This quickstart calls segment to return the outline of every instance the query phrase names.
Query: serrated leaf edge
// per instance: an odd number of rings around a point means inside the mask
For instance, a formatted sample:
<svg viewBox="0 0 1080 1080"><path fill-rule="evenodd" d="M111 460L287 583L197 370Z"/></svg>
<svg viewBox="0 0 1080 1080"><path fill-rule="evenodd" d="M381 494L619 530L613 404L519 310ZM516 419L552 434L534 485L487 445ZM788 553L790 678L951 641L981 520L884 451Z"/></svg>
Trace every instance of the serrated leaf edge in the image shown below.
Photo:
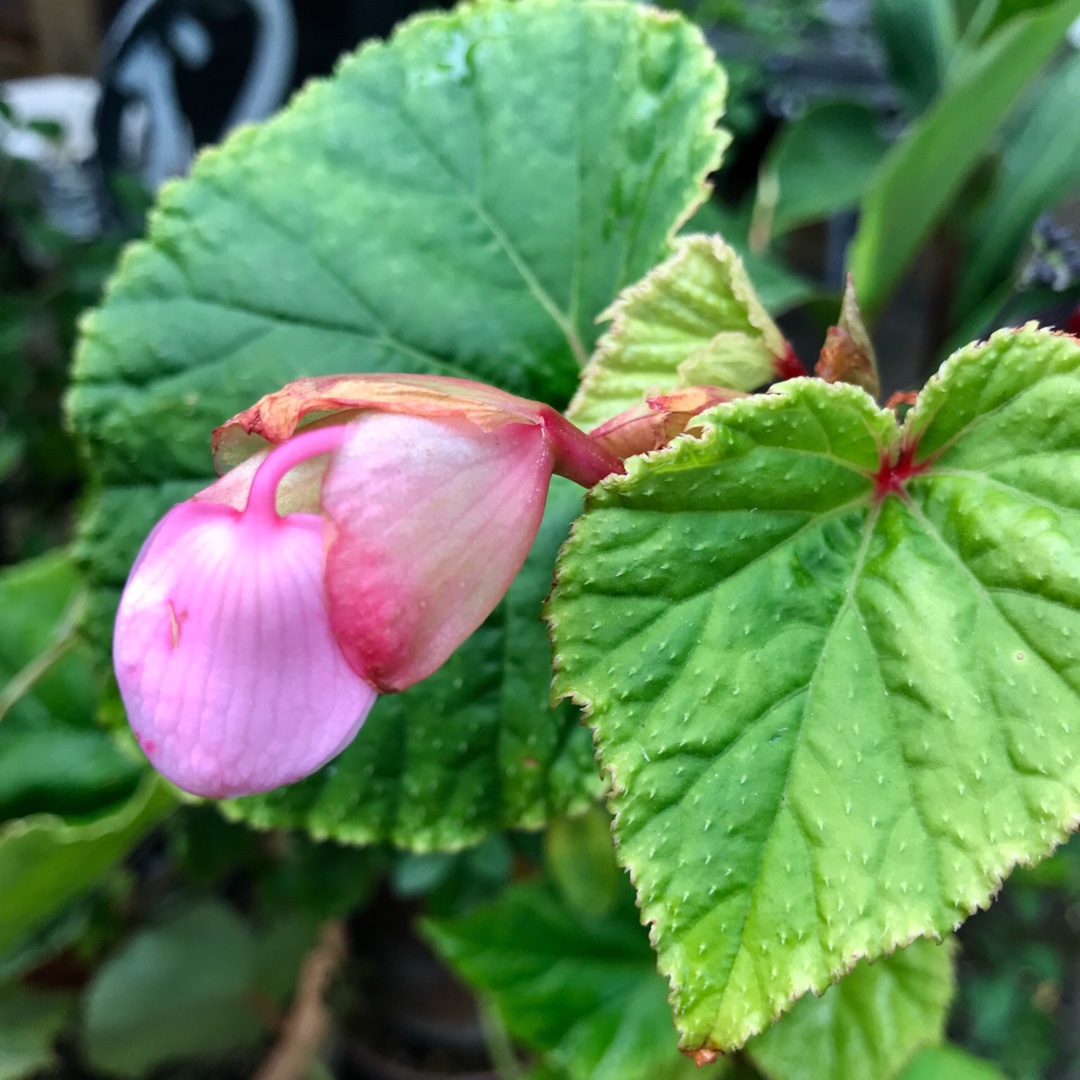
<svg viewBox="0 0 1080 1080"><path fill-rule="evenodd" d="M647 4L628 5L622 0L529 0L525 6L514 0L466 0L450 11L421 11L400 22L388 39L370 39L340 58L329 75L313 78L295 92L278 113L264 121L239 125L222 142L202 148L196 153L187 174L165 180L147 217L144 236L126 245L105 285L98 303L78 318L79 337L72 362L72 381L63 399L63 410L68 428L78 432L73 404L82 388L78 377L84 363L85 339L94 337L98 312L125 282L131 267L146 248L162 241L154 233L175 209L172 200L190 181L212 177L221 165L265 136L310 108L318 108L323 97L343 74L366 62L369 55L395 46L422 32L446 32L460 27L476 13L501 12L512 14L522 5L530 9L622 11L632 5L637 18L659 25L681 22L688 36L698 44L699 74L713 78L713 89L702 112L705 118L697 137L713 140L713 151L707 164L697 172L697 189L667 231L669 245L684 224L709 197L713 188L707 177L718 168L732 135L716 124L725 112L728 77L701 28L675 11L668 11ZM445 374L462 375L452 364L446 364ZM579 342L576 351L582 364L588 361ZM566 326L559 326L568 337Z"/></svg>
<svg viewBox="0 0 1080 1080"><path fill-rule="evenodd" d="M722 404L702 414L701 420L712 421L713 426L677 437L665 448L627 460L627 473L606 478L587 495L582 516L572 524L570 536L559 550L552 591L541 612L553 647L552 703L567 699L582 710L582 719L591 729L596 760L606 780L606 801L611 815L617 862L627 871L634 886L640 912L641 901L635 870L623 856L618 841L619 810L615 804L617 796L627 790L615 765L602 760L599 729L593 722L594 700L566 684L566 673L556 639L558 618L551 605L562 579L564 556L580 542L579 523L592 511L603 507L605 494L632 488L648 465L680 457L695 443L704 451L722 436L724 417L734 410L777 409L809 383L828 387L829 392L871 405L877 414L892 416L891 411L880 407L863 389L849 384L823 384L820 380L799 378L775 385L768 393ZM768 1023L744 1034L738 1041L720 1047L705 1039L699 1046L686 1044L680 1031L680 1051L707 1064L716 1054L738 1049L785 1014L797 1000L809 992L819 995L846 976L861 959L871 962L889 956L922 937L941 943L949 933L926 927L895 935L892 941L872 956L866 950L854 950L845 961L831 971L828 984L793 989L785 1004L776 1009ZM1042 835L1043 843L1033 842L1030 854L1013 853L999 866L985 866L984 871L991 884L983 898L954 906L970 915L990 907L1009 874L1018 866L1032 866L1047 857L1080 827L1080 804L1070 815L1065 814ZM983 349L987 341L960 349L950 357L927 385L944 394L941 384L952 371ZM1048 331L1031 322L1020 328L1008 328L991 335L990 341L1026 330L1069 338L1074 336L1057 331ZM891 450L907 449L912 409L902 426L897 424ZM676 990L672 971L666 968L657 950L657 970L669 980L669 1000L674 1012ZM872 533L877 514L871 512L864 527L864 543ZM656 951L655 923L648 923L650 943ZM951 930L957 931L966 919L956 920Z"/></svg>
<svg viewBox="0 0 1080 1080"><path fill-rule="evenodd" d="M607 373L609 360L620 352L637 304L657 288L662 288L678 278L683 268L692 256L704 254L726 268L734 297L745 307L748 320L769 352L779 359L786 353L786 340L759 299L740 256L720 235L695 233L668 239L674 252L640 280L624 288L612 303L596 317L598 323L607 322L611 324L599 341L582 374L580 384L566 412L566 417L575 423L586 408L590 397ZM664 391L686 386L680 368L688 361L708 353L720 338L733 332L722 329L708 343L688 352L671 375L670 385L659 388ZM728 389L753 390L753 386L732 386ZM706 182L702 201L707 197L710 186ZM637 402L627 402L625 406L630 407ZM691 213L702 203L693 205Z"/></svg>

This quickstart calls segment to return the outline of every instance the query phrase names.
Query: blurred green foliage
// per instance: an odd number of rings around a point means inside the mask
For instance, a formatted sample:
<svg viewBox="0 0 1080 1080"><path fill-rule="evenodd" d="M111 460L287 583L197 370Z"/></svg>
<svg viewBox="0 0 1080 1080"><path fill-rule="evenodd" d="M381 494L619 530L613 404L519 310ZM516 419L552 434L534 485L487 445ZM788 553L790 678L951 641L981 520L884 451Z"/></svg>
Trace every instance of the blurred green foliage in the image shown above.
<svg viewBox="0 0 1080 1080"><path fill-rule="evenodd" d="M995 905L977 916L964 929L959 998L952 1025L955 1036L980 1054L998 1062L1008 1076L1020 1080L1037 1080L1050 1076L1064 1080L1080 1079L1080 906L1080 839L1075 837L1052 858L1034 868L1015 871Z"/></svg>
<svg viewBox="0 0 1080 1080"><path fill-rule="evenodd" d="M61 405L80 314L99 299L104 284L115 263L124 238L111 235L88 241L76 241L50 223L41 202L34 165L0 152L0 565L39 554L65 540L69 529L69 513L83 476L72 439L63 425Z"/></svg>
<svg viewBox="0 0 1080 1080"><path fill-rule="evenodd" d="M728 52L722 57L729 79L729 98L724 122L737 138L753 139L766 118L764 97L768 87L767 61L774 56L797 53L802 37L821 22L822 0L660 0L658 5L679 11L695 21L712 37L720 30L730 39L737 38L741 46L736 54Z"/></svg>

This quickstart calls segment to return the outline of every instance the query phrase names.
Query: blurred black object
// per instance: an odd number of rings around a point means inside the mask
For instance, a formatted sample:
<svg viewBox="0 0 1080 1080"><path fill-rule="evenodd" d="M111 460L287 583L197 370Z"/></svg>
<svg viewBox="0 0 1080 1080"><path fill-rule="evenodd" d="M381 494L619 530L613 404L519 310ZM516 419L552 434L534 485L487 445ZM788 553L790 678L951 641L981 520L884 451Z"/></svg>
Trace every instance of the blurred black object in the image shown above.
<svg viewBox="0 0 1080 1080"><path fill-rule="evenodd" d="M101 63L102 94L96 120L99 163L109 192L117 174L135 174L151 192L169 177L185 173L199 147L216 143L236 125L265 118L281 106L293 90L310 77L329 73L340 55L367 38L385 36L401 20L426 7L451 5L412 0L129 0L113 5ZM122 210L109 195L114 213L122 217Z"/></svg>
<svg viewBox="0 0 1080 1080"><path fill-rule="evenodd" d="M1043 287L1062 292L1080 283L1080 242L1069 228L1054 221L1049 215L1044 213L1036 222L1032 232L1032 252L1021 274L1020 283L1021 288Z"/></svg>

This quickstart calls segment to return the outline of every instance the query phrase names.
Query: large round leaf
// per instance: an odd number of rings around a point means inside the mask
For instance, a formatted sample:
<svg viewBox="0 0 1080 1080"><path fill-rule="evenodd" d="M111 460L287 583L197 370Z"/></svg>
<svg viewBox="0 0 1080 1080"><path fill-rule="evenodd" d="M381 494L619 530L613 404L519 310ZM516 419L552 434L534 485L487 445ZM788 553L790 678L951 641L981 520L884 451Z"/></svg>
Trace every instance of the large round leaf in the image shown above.
<svg viewBox="0 0 1080 1080"><path fill-rule="evenodd" d="M726 81L698 30L680 18L628 4L542 0L524 5L494 2L412 20L387 43L372 43L341 64L333 78L313 83L270 123L245 129L199 158L190 177L164 188L146 239L128 250L102 307L84 321L69 410L105 491L89 514L82 553L96 582L119 587L143 537L164 508L210 479L209 431L264 394L301 375L376 371L427 372L479 378L527 395L565 404L596 336L595 318L623 285L640 277L664 255L667 236L704 193L703 177L716 163L725 138L717 128Z"/></svg>
<svg viewBox="0 0 1080 1080"><path fill-rule="evenodd" d="M163 190L147 239L129 250L101 308L86 319L70 402L72 421L87 446L99 488L82 521L79 553L95 586L91 626L103 639L132 559L158 516L210 480L209 430L298 375L386 370L464 375L564 405L597 335L593 320L625 284L640 277L665 255L668 236L701 196L726 138L717 126L726 80L698 30L680 18L629 4L540 0L526 4L494 2L414 19L386 43L369 44L264 126L244 130L199 159L190 177ZM350 752L306 785L244 804L238 811L263 824L294 824L355 841L387 837L412 847L460 846L504 825L541 824L550 808L570 808L595 793L595 770L572 713L552 714L547 704L548 657L537 615L565 519L532 576L435 680L402 697L384 699Z"/></svg>
<svg viewBox="0 0 1080 1080"><path fill-rule="evenodd" d="M549 615L557 646L557 688L587 707L611 783L621 859L631 869L663 970L671 978L676 1016L686 1049L739 1046L806 990L820 990L862 956L878 956L917 937L944 933L989 900L1014 863L1044 856L1080 819L1080 341L1028 328L1000 334L953 357L923 393L902 429L861 391L808 379L786 383L775 393L717 408L701 440L685 437L598 488L563 555Z"/></svg>

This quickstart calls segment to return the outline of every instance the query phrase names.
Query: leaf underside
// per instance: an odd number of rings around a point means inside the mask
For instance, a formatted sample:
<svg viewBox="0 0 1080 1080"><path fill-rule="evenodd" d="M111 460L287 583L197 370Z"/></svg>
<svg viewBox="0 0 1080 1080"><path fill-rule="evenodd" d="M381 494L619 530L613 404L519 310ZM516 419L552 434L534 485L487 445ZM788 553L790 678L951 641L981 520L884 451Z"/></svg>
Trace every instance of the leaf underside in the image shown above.
<svg viewBox="0 0 1080 1080"><path fill-rule="evenodd" d="M942 935L988 901L1013 865L1045 856L1076 824L1080 810L1080 650L1080 341L1028 328L960 351L927 386L902 428L858 389L798 379L770 395L719 407L701 440L685 437L596 489L562 557L548 616L557 647L557 689L585 705L612 789L620 860L631 870L662 970L669 978L684 1048L740 1046L807 990L820 991L862 956L874 958L921 935Z"/></svg>
<svg viewBox="0 0 1080 1080"><path fill-rule="evenodd" d="M690 235L679 238L674 255L626 290L602 316L613 321L582 374L581 384L567 412L568 418L587 431L642 402L649 393L663 393L690 385L712 385L749 392L775 378L777 361L787 348L782 335L760 301L737 253L718 236Z"/></svg>

